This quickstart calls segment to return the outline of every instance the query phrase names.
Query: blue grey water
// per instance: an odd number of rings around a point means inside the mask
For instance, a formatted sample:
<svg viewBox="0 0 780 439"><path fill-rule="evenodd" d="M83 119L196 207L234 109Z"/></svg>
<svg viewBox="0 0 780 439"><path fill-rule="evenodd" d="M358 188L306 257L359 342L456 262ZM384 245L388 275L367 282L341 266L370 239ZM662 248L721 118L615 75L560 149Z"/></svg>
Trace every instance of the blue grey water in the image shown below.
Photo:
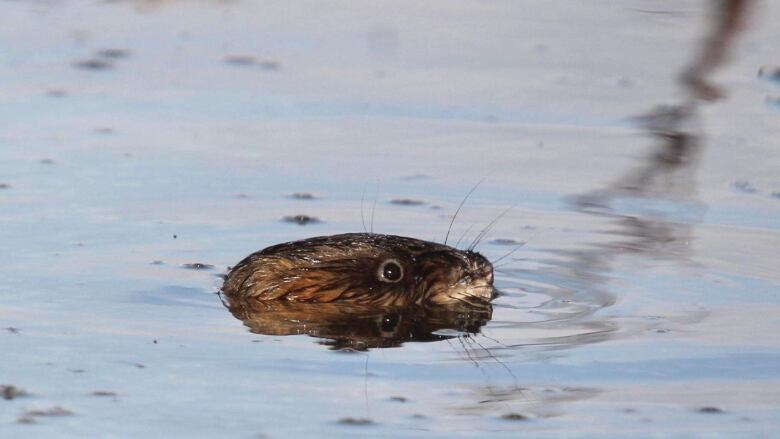
<svg viewBox="0 0 780 439"><path fill-rule="evenodd" d="M255 437L556 437L780 437L780 136L780 55L778 49L780 10L774 2L757 2L712 80L725 93L711 101L690 98L678 75L700 50L715 14L706 1L546 2L226 2L144 1L94 2L88 1L0 2L0 386L0 438ZM359 231L373 218L373 231L442 241L459 202L481 180L455 221L451 235L467 242L511 206L476 248L497 263L497 285L503 294L495 301L492 318L477 335L444 331L447 340L357 351L331 350L322 338L253 334L219 300L220 273L250 253L271 244L318 235ZM301 226L280 219L300 213L321 221ZM210 270L186 269L192 262L215 266ZM314 194L314 200L289 197L296 191ZM393 199L420 200L418 205L391 203ZM688 111L667 119L677 105Z"/></svg>

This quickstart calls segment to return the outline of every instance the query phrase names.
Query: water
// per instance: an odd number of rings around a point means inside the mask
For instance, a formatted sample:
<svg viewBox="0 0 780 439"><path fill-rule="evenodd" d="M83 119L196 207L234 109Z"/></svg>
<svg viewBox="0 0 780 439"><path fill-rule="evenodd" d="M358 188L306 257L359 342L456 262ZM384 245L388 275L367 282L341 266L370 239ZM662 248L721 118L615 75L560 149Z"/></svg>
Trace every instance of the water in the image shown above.
<svg viewBox="0 0 780 439"><path fill-rule="evenodd" d="M446 6L421 3L153 2L3 2L0 20L0 186L0 381L7 399L0 400L0 437L426 437L704 437L773 437L780 426L780 198L778 83L770 74L778 63L778 5L755 1L742 32L719 28L709 2L636 2L607 7L599 2L454 2ZM252 251L286 240L361 230L373 215L373 230L441 241L463 195L484 178L458 217L451 236L468 241L509 206L513 206L478 247L494 261L516 248L505 240L527 243L498 263L497 284L503 293L478 335L441 329L434 340L363 351L333 349L332 342L306 335L267 335L250 332L219 300L220 273ZM692 64L725 95L713 100L710 88L682 84L675 79ZM724 35L727 58L706 43L708 34ZM320 219L302 226L282 219L298 214Z"/></svg>

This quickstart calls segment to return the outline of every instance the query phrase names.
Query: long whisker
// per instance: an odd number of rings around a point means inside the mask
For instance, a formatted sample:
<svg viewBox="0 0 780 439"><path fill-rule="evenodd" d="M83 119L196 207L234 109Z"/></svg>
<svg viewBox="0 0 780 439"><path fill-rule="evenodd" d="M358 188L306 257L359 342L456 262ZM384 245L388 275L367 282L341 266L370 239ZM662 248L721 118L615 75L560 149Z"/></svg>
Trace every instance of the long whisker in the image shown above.
<svg viewBox="0 0 780 439"><path fill-rule="evenodd" d="M370 219L370 233L373 233L374 227L374 220L376 208L378 197L379 187L379 183L377 182L376 192L375 193L375 197L372 208Z"/></svg>
<svg viewBox="0 0 780 439"><path fill-rule="evenodd" d="M484 237L497 223L501 218L507 214L510 210L514 208L514 206L510 206L502 212L484 228L482 230L477 236L469 247L468 249L472 252Z"/></svg>
<svg viewBox="0 0 780 439"><path fill-rule="evenodd" d="M454 246L456 248L458 248L459 245L465 236L472 230L475 225L476 224L471 224L466 230L460 237Z"/></svg>
<svg viewBox="0 0 780 439"><path fill-rule="evenodd" d="M464 341L464 340L463 336L458 336L457 338L467 357L475 366L476 367L481 370L481 368L479 362L473 357L471 352Z"/></svg>
<svg viewBox="0 0 780 439"><path fill-rule="evenodd" d="M471 340L475 343L487 353L490 358L494 360L497 364L501 365L513 379L513 384L514 390L520 390L517 377L514 373L509 367L487 348L477 341L475 337L471 337Z"/></svg>
<svg viewBox="0 0 780 439"><path fill-rule="evenodd" d="M491 262L495 268L497 263L511 255L527 244L523 242L507 253L499 258Z"/></svg>
<svg viewBox="0 0 780 439"><path fill-rule="evenodd" d="M455 220L458 214L465 203L469 197L485 179L483 178L475 184L462 200L459 205L452 217L451 222L450 222L446 236L445 235L444 245L446 245L448 238Z"/></svg>
<svg viewBox="0 0 780 439"><path fill-rule="evenodd" d="M364 205L365 189L364 189L361 195L360 205L362 226L365 233L368 233L366 226L364 211Z"/></svg>

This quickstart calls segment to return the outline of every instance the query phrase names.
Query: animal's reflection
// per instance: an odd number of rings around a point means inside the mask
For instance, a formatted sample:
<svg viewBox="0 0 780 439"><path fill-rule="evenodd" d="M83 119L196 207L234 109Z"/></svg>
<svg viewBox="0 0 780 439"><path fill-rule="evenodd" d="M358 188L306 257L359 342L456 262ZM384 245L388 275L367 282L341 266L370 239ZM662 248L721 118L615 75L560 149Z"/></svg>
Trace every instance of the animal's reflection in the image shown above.
<svg viewBox="0 0 780 439"><path fill-rule="evenodd" d="M454 338L459 335L476 333L492 318L492 306L486 302L463 303L445 306L412 307L398 309L340 303L307 303L291 301L272 301L240 300L224 297L224 305L254 333L269 335L297 335L304 334L322 339L322 344L338 350L349 349L361 351L373 348L397 347L406 342L429 342Z"/></svg>

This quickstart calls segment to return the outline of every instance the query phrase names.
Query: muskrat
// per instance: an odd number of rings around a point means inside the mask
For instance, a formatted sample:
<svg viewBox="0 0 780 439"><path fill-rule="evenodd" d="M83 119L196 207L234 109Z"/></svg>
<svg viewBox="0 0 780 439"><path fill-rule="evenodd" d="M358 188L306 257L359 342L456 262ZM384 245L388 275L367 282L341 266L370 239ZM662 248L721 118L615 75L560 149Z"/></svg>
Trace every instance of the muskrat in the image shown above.
<svg viewBox="0 0 780 439"><path fill-rule="evenodd" d="M485 257L472 250L461 250L446 245L402 236L368 233L351 233L317 237L275 245L249 255L229 271L221 291L233 299L250 299L262 301L283 300L305 302L342 302L399 307L414 305L438 305L476 301L489 301L497 295L493 285L493 266Z"/></svg>

